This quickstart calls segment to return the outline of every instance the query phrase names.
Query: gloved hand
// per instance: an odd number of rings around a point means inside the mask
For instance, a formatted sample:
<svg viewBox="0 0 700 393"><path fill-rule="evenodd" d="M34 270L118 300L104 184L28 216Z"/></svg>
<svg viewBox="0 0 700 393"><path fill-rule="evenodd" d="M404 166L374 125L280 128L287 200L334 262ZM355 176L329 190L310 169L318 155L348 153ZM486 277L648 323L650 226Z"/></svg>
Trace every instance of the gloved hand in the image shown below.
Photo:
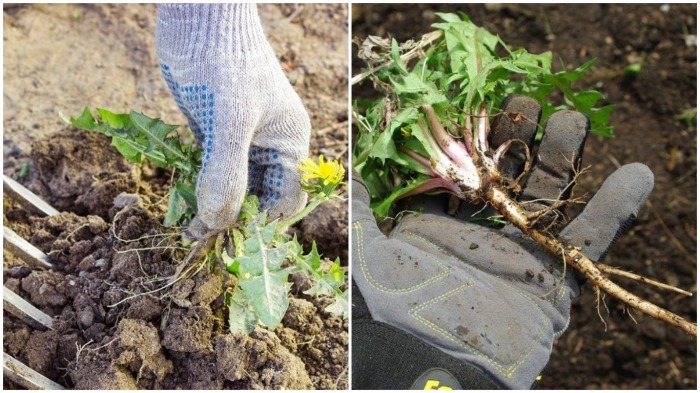
<svg viewBox="0 0 700 393"><path fill-rule="evenodd" d="M437 197L422 197L423 214L403 218L387 237L381 233L370 209L368 191L359 179L354 178L352 190L353 264L353 388L376 389L473 388L530 388L547 363L550 356L554 339L565 331L569 323L571 300L578 295L578 286L569 267L564 279L562 258L551 255L510 225L502 229L489 228L446 215L444 200ZM600 260L644 203L653 186L653 175L644 164L625 165L610 176L582 212L559 233L561 237L580 247L593 260ZM560 111L548 120L535 164L521 194L529 200L556 200L573 176L572 158L578 163L588 129L586 117L574 111ZM499 116L492 126L491 145L516 137L532 145L541 110L537 102L517 95L506 101L504 110L511 114L522 113L525 117L515 122L516 116ZM522 152L507 155L503 171L513 175L524 165Z"/></svg>
<svg viewBox="0 0 700 393"><path fill-rule="evenodd" d="M301 188L300 161L308 156L310 132L310 119L299 97L290 84L265 36L254 4L163 4L158 6L156 44L163 74L178 106L188 119L190 127L204 150L201 169L196 188L198 213L189 230L197 238L210 231L225 229L236 221L246 190L258 196L263 210L269 210L269 217L291 216L302 209L306 202L306 195Z"/></svg>

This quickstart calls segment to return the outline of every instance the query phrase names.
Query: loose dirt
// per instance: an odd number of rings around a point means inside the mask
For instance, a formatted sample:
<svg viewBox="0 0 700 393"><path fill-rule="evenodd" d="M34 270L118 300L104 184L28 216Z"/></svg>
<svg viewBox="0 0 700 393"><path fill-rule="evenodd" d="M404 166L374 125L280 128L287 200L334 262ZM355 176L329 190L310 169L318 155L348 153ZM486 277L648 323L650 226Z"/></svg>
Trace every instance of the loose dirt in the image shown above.
<svg viewBox="0 0 700 393"><path fill-rule="evenodd" d="M223 289L232 282L213 265L193 265L189 276L170 288L141 296L132 296L163 286L187 251L176 247L177 233L162 227L166 189L171 173L146 166L137 167L122 159L105 137L73 129L59 119L58 112L77 116L84 106L107 108L116 112L138 110L172 124L186 124L161 77L154 48L155 9L154 5L28 5L4 9L4 172L18 180L63 212L48 218L37 217L6 199L2 202L4 223L48 254L56 269L44 271L30 269L4 251L4 284L54 318L54 331L37 331L7 313L3 317L4 350L53 380L75 389L347 389L348 322L323 312L329 299L304 296L302 279L294 282L290 306L281 326L273 332L258 328L248 337L229 333ZM340 159L347 167L347 7L343 5L261 5L258 10L273 48L311 115L313 128L311 154ZM305 220L295 230L308 248L313 238L326 257L347 256L347 203L339 203ZM22 167L29 168L26 176L19 176Z"/></svg>

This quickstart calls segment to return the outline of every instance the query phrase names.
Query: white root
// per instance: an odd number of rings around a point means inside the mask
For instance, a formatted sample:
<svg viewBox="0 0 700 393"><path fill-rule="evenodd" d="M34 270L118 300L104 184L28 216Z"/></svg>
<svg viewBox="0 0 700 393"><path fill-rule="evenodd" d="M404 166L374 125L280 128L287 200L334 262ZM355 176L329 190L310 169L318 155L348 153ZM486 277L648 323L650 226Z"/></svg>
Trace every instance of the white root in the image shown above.
<svg viewBox="0 0 700 393"><path fill-rule="evenodd" d="M657 288L668 290L679 293L686 296L693 296L692 293L676 287L656 281L640 275L619 269L600 263L598 263L597 266L600 271L607 274L616 275L638 281L649 285L659 287Z"/></svg>
<svg viewBox="0 0 700 393"><path fill-rule="evenodd" d="M697 325L689 322L679 316L652 303L642 299L619 286L606 277L598 267L596 263L592 261L581 252L579 248L571 245L543 231L530 227L525 211L499 185L492 185L485 190L485 199L510 222L535 241L555 255L563 254L566 262L585 276L596 287L630 307L650 316L680 328L687 333L697 337Z"/></svg>
<svg viewBox="0 0 700 393"><path fill-rule="evenodd" d="M485 106L482 107L474 137L474 150L470 160L477 169L476 173L472 173L458 163L448 160L444 151L450 150L445 147L450 142L442 139L448 138L440 132L441 126L435 113L429 105L424 105L423 109L433 129L433 134L439 142L439 148L436 141L431 140L432 146L439 158L431 159L431 163L437 161L444 165L458 165L460 170L455 171L447 177L440 173L443 178L453 181L464 191L456 196L469 200L481 199L496 209L504 218L554 255L561 255L567 264L581 272L596 288L621 301L628 306L650 316L680 328L690 335L697 336L697 325L689 322L677 315L629 292L613 282L602 273L607 267L599 268L597 264L582 253L580 248L573 246L551 234L545 229L534 228L530 214L516 201L510 197L508 193L500 184L500 176L491 157L486 156L488 128ZM475 175L480 176L479 187L474 187L471 178ZM636 276L636 280L657 286L656 282ZM419 121L419 125L427 133L427 126ZM569 185L572 186L580 173L579 171ZM469 172L467 176L460 176L464 172ZM618 270L614 274L623 275ZM561 199L566 188L560 194ZM571 165L575 164L572 156ZM613 273L609 268L608 273Z"/></svg>

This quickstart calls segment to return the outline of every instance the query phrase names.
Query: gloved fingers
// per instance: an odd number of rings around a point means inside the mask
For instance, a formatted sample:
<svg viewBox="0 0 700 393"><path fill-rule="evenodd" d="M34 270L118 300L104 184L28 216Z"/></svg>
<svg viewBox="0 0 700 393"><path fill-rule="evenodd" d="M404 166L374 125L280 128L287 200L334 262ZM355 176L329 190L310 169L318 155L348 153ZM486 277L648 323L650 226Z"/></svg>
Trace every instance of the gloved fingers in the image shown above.
<svg viewBox="0 0 700 393"><path fill-rule="evenodd" d="M197 217L202 224L209 230L224 230L236 222L243 201L247 191L248 163L248 154L251 131L254 126L254 122L242 116L231 121L239 127L236 132L227 131L211 132L205 137L202 159L202 165L197 182L196 194L198 210Z"/></svg>
<svg viewBox="0 0 700 393"><path fill-rule="evenodd" d="M298 161L307 158L311 133L311 120L299 96L281 71L273 93L275 97L274 105L270 106L263 114L261 121L253 139L253 145L264 148L268 148L286 152L291 155L296 154Z"/></svg>
<svg viewBox="0 0 700 393"><path fill-rule="evenodd" d="M611 247L630 225L633 220L644 205L653 188L654 178L653 174L647 166L637 163L622 166L608 177L600 189L586 206L582 213L578 216L565 228L560 232L560 237L568 241L573 245L581 247L584 254L595 261L601 261Z"/></svg>
<svg viewBox="0 0 700 393"><path fill-rule="evenodd" d="M201 147L205 138L205 133L209 131L209 128L213 128L214 104L214 94L210 89L208 92L206 84L180 84L173 76L170 66L161 62L161 70L165 80L178 107L186 117L191 130L195 138L196 144Z"/></svg>
<svg viewBox="0 0 700 393"><path fill-rule="evenodd" d="M248 189L250 193L260 197L262 193L263 187L264 178L266 166L257 163L249 159L248 164L249 173L248 176Z"/></svg>
<svg viewBox="0 0 700 393"><path fill-rule="evenodd" d="M249 192L258 196L261 210L268 211L269 219L282 218L287 218L299 212L306 205L307 195L301 188L301 175L299 167L299 154L290 154L278 150L253 146L250 150L249 161L249 173L248 180Z"/></svg>
<svg viewBox="0 0 700 393"><path fill-rule="evenodd" d="M212 232L201 220L198 216L195 216L189 224L183 233L184 236L190 240L199 240L204 238L208 236Z"/></svg>
<svg viewBox="0 0 700 393"><path fill-rule="evenodd" d="M280 99L263 114L260 125L254 135L249 158L253 165L251 175L255 177L251 183L251 192L259 196L262 210L268 210L270 219L289 217L299 212L306 205L307 195L302 189L300 166L302 160L308 157L311 128L310 118L299 97L285 78L273 93Z"/></svg>
<svg viewBox="0 0 700 393"><path fill-rule="evenodd" d="M501 105L502 112L493 119L489 136L489 144L494 150L511 140L519 140L525 143L532 153L532 148L536 134L541 114L541 107L537 101L527 96L513 94L507 97ZM500 161L498 167L504 178L510 181L516 178L523 171L526 159L525 148L522 143L512 143Z"/></svg>
<svg viewBox="0 0 700 393"><path fill-rule="evenodd" d="M562 110L552 115L547 121L543 138L538 149L535 163L524 188L521 199L525 201L540 200L546 200L550 201L567 198L571 188L570 183L579 167L584 144L590 129L590 123L587 117L579 112L568 110Z"/></svg>

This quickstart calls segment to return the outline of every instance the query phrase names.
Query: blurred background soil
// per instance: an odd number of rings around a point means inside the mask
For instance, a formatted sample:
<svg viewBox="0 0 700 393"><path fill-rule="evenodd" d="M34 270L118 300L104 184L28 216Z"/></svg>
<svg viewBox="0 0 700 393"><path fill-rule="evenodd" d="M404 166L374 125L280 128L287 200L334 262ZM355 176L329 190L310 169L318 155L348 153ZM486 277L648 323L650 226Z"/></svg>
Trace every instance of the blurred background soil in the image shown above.
<svg viewBox="0 0 700 393"><path fill-rule="evenodd" d="M127 112L132 109L161 118L168 124L186 124L186 119L177 108L161 75L155 50L155 6L138 4L122 5L59 5L36 4L32 5L5 5L4 13L3 92L3 134L4 172L10 176L24 163L35 140L68 127L58 116L58 112L73 116L79 114L85 106L107 108L115 112ZM266 34L288 77L303 100L312 120L312 153L341 158L347 163L346 123L347 119L347 5L272 5L259 5L259 12Z"/></svg>
<svg viewBox="0 0 700 393"><path fill-rule="evenodd" d="M533 53L553 51L555 71L565 67L570 70L594 57L599 61L579 84L578 88L599 90L617 107L610 119L616 130L614 138L589 137L582 164L591 166L591 172L581 179L576 193L591 195L619 165L640 161L650 167L655 176L655 187L648 203L626 235L621 238L605 260L608 264L654 278L693 292L697 297L697 148L696 117L693 113L697 106L697 82L696 5L608 5L604 4L570 5L467 4L463 5L381 5L355 4L352 8L352 36L364 39L368 35L391 36L402 42L432 31L431 24L439 21L435 12L464 12L477 24L498 35L513 49L522 47ZM607 324L607 332L598 315L595 295L590 285L584 285L581 296L573 305L571 326L555 344L552 358L536 388L547 389L697 389L697 341L679 330L633 312L636 322L629 317L619 302L606 300L611 313L601 310ZM626 288L692 321L697 321L697 300L653 289L627 281L620 281ZM353 98L374 96L370 83L353 87ZM353 46L352 75L358 74L364 65L356 58L357 48ZM642 69L635 75L626 75L625 68L639 64Z"/></svg>

